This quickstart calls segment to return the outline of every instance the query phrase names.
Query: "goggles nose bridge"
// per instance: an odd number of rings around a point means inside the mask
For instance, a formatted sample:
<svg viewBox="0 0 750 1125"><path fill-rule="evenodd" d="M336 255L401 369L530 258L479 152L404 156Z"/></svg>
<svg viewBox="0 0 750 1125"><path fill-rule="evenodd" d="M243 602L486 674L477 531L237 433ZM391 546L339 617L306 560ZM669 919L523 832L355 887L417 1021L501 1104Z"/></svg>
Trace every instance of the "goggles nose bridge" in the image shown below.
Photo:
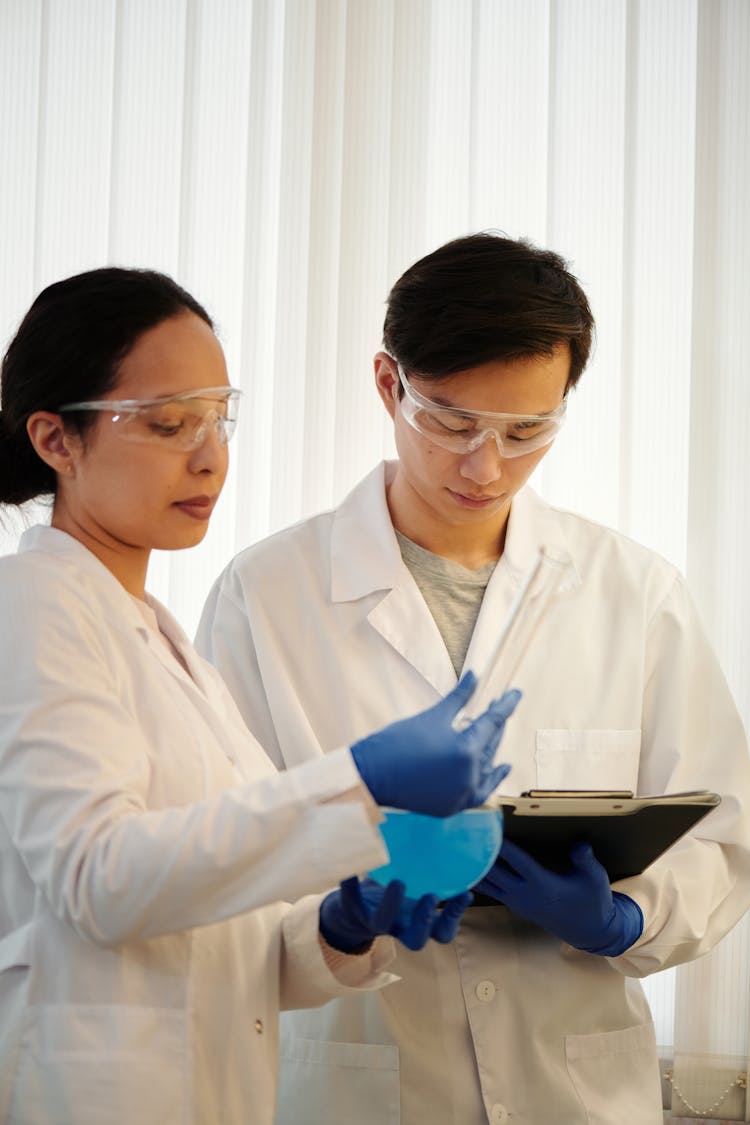
<svg viewBox="0 0 750 1125"><path fill-rule="evenodd" d="M472 438L468 445L467 452L472 453L484 445L489 438L493 438L496 444L498 453L501 457L505 457L505 451L503 443L503 438L499 430L493 426L486 426Z"/></svg>
<svg viewBox="0 0 750 1125"><path fill-rule="evenodd" d="M211 429L216 435L221 446L226 446L228 442L227 417L215 408L206 411L197 425L193 435L192 448L199 448L205 441Z"/></svg>

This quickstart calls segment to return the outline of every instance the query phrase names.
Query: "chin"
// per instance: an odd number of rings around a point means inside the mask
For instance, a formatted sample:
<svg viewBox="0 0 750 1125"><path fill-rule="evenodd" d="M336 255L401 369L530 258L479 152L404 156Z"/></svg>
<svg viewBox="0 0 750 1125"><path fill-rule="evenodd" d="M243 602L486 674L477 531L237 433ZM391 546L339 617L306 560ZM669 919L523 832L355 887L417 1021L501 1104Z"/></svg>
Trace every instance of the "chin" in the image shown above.
<svg viewBox="0 0 750 1125"><path fill-rule="evenodd" d="M202 527L198 526L192 529L187 529L178 534L164 537L163 541L156 544L154 549L166 551L174 551L187 549L199 545L205 537L208 529L207 525Z"/></svg>

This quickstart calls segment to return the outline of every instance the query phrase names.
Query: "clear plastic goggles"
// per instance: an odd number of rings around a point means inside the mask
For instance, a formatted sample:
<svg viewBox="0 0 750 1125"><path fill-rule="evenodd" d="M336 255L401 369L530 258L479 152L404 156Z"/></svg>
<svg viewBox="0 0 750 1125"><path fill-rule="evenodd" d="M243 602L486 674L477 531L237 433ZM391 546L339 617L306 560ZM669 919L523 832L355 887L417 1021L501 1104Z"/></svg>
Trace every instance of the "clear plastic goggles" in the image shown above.
<svg viewBox="0 0 750 1125"><path fill-rule="evenodd" d="M422 395L409 384L401 364L397 363L399 378L404 391L400 404L403 416L412 427L432 442L456 453L469 453L480 447L488 437L493 437L503 458L513 458L529 454L551 443L563 425L567 403L565 399L553 412L541 415L521 415L476 411L441 405Z"/></svg>
<svg viewBox="0 0 750 1125"><path fill-rule="evenodd" d="M236 426L241 390L225 386L207 388L154 399L105 400L85 401L67 404L59 408L60 413L79 411L95 411L112 413L111 422L118 435L131 442L156 444L179 451L188 451L198 448L212 431L216 434L221 445L226 445L232 436Z"/></svg>

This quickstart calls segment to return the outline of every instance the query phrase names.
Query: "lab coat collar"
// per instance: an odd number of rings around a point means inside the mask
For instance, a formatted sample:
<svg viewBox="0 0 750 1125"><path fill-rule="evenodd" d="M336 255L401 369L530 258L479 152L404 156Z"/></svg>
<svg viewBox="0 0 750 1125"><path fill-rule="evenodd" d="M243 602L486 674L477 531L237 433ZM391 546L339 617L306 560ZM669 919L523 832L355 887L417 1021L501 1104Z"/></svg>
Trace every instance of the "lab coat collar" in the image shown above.
<svg viewBox="0 0 750 1125"><path fill-rule="evenodd" d="M28 551L39 551L69 560L79 569L86 573L101 586L105 588L108 596L117 606L119 613L133 625L139 632L148 633L148 627L129 594L111 572L83 543L64 531L48 526L38 525L25 530L20 539L18 549L19 554Z"/></svg>
<svg viewBox="0 0 750 1125"><path fill-rule="evenodd" d="M367 613L368 623L443 696L456 685L456 673L433 616L418 591L414 578L403 562L386 502L386 489L395 472L395 462L381 463L352 491L334 514L331 536L331 596L333 602L352 601L382 590L384 596ZM559 594L580 582L558 515L526 487L513 502L503 558L490 579L463 667L481 671L494 647L499 622L503 620L514 592L533 562L538 546L543 545L571 564L557 588Z"/></svg>
<svg viewBox="0 0 750 1125"><path fill-rule="evenodd" d="M396 462L381 462L348 495L334 514L331 538L331 596L333 602L344 602L357 599L378 590L390 590L403 579L403 563L387 504L386 489L395 474Z"/></svg>
<svg viewBox="0 0 750 1125"><path fill-rule="evenodd" d="M395 472L395 462L385 462L377 466L350 494L334 514L331 536L331 596L333 602L353 601L377 592L384 594L367 614L368 623L442 695L456 685L455 671L435 621L421 596L411 573L403 562L387 504L386 489Z"/></svg>
<svg viewBox="0 0 750 1125"><path fill-rule="evenodd" d="M176 620L159 601L147 593L145 599L156 615L159 627L180 654L190 671L189 676L145 621L134 600L108 568L80 541L62 530L44 525L37 525L26 530L19 539L18 554L36 550L71 560L77 568L85 572L106 591L107 598L112 601L118 615L135 629L157 658L171 674L186 683L194 690L196 686L208 697L214 697L213 686L188 638Z"/></svg>
<svg viewBox="0 0 750 1125"><path fill-rule="evenodd" d="M334 603L354 600L378 590L389 590L403 582L404 566L386 500L386 489L395 474L396 462L381 462L353 489L334 514L331 541L331 596ZM580 585L580 576L556 510L550 507L527 485L515 497L512 504L502 563L513 584L518 585L531 566L538 548L544 544L557 557L568 561L569 566L559 588L561 592Z"/></svg>

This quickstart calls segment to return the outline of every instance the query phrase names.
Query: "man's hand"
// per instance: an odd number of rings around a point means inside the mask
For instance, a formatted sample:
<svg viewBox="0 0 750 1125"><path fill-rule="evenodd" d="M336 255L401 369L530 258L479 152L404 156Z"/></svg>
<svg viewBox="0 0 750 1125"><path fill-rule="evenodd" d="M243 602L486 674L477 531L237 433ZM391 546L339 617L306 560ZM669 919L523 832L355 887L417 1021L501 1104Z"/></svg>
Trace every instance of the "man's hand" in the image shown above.
<svg viewBox="0 0 750 1125"><path fill-rule="evenodd" d="M580 950L605 956L619 956L637 941L643 931L643 916L639 906L628 896L611 890L606 870L596 859L590 844L583 842L574 845L570 853L570 869L564 873L554 873L545 868L510 840L505 840L497 862L475 889L494 898L515 913Z"/></svg>

